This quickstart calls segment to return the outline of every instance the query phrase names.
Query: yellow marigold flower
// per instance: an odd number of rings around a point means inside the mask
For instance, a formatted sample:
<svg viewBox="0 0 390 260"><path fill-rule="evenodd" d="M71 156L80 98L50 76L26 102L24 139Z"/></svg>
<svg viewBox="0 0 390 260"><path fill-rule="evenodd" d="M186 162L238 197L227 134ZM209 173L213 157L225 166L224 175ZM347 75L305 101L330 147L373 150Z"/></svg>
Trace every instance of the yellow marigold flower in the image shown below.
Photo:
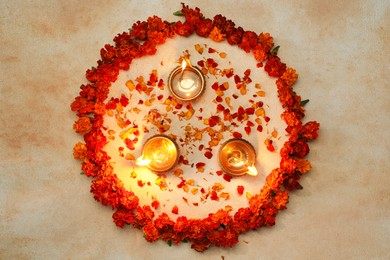
<svg viewBox="0 0 390 260"><path fill-rule="evenodd" d="M79 143L76 143L73 149L73 155L75 159L84 160L86 157L87 152L87 148L85 144L86 143L77 142Z"/></svg>
<svg viewBox="0 0 390 260"><path fill-rule="evenodd" d="M225 39L226 35L221 33L220 29L219 29L216 27L214 27L211 32L210 31L209 38L211 38L213 41L218 42L223 41Z"/></svg>
<svg viewBox="0 0 390 260"><path fill-rule="evenodd" d="M298 77L298 75L295 70L291 68L287 68L287 69L281 77L281 78L287 85L291 86L297 81Z"/></svg>

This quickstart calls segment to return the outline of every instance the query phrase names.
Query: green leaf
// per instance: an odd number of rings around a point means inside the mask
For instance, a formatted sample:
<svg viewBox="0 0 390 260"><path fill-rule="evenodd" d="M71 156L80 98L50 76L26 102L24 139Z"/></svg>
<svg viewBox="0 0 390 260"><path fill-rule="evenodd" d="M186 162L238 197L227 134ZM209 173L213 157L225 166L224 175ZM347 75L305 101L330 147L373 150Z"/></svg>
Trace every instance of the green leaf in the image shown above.
<svg viewBox="0 0 390 260"><path fill-rule="evenodd" d="M179 10L175 12L174 11L173 15L178 16L184 16L184 13L183 15L182 10Z"/></svg>
<svg viewBox="0 0 390 260"><path fill-rule="evenodd" d="M309 99L305 99L307 100L303 100L300 102L300 106L303 107L309 102Z"/></svg>
<svg viewBox="0 0 390 260"><path fill-rule="evenodd" d="M171 239L167 241L167 244L170 246L172 246L172 240Z"/></svg>
<svg viewBox="0 0 390 260"><path fill-rule="evenodd" d="M273 54L277 54L280 47L279 45L275 47L271 50L272 55Z"/></svg>
<svg viewBox="0 0 390 260"><path fill-rule="evenodd" d="M85 174L82 170L80 173L80 175L84 175Z"/></svg>

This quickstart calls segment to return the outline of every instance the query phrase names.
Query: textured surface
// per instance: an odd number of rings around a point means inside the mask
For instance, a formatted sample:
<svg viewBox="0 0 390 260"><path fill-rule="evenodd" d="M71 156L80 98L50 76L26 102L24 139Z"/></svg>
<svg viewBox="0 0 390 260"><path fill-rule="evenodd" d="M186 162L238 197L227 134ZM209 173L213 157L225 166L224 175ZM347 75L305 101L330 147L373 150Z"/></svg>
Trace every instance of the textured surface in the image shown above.
<svg viewBox="0 0 390 260"><path fill-rule="evenodd" d="M303 190L292 193L287 210L278 215L276 226L248 233L240 238L241 242L232 250L213 248L201 255L187 246L169 247L161 242L150 244L144 241L141 232L117 228L111 221L111 209L96 203L89 192L89 179L79 176L79 163L72 158L72 147L80 139L71 129L75 116L69 109L70 103L79 91L79 86L84 80L84 71L95 64L101 47L118 33L127 30L136 20L143 20L154 14L171 21L176 20L172 13L180 8L179 1L95 1L94 4L72 1L1 1L0 6L0 108L1 112L0 143L0 259L120 259L155 259L163 255L167 259L197 258L202 259L238 259L244 257L251 259L345 259L390 258L388 247L390 240L390 179L389 175L390 139L390 84L389 80L390 62L390 3L386 1L277 1L218 1L186 2L191 6L199 6L208 18L220 12L247 30L270 32L281 49L279 53L283 61L297 70L300 75L295 91L312 101L307 105L307 119L321 122L320 138L310 146L311 152L309 158L315 168L302 182Z"/></svg>

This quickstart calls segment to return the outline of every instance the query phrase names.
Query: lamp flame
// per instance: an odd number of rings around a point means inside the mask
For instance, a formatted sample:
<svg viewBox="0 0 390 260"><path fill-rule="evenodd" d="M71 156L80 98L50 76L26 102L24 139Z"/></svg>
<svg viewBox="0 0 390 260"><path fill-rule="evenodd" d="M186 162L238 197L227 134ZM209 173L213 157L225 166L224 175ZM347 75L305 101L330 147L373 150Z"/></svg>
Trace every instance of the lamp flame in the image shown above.
<svg viewBox="0 0 390 260"><path fill-rule="evenodd" d="M141 156L137 158L136 163L139 166L144 166L148 165L151 161L150 159L144 158L144 155L141 155Z"/></svg>
<svg viewBox="0 0 390 260"><path fill-rule="evenodd" d="M182 69L182 73L184 71L188 64L187 65L187 61L186 58L183 58L181 67Z"/></svg>
<svg viewBox="0 0 390 260"><path fill-rule="evenodd" d="M254 176L258 175L258 173L256 167L253 165L249 166L247 166L247 174L252 175L250 176Z"/></svg>

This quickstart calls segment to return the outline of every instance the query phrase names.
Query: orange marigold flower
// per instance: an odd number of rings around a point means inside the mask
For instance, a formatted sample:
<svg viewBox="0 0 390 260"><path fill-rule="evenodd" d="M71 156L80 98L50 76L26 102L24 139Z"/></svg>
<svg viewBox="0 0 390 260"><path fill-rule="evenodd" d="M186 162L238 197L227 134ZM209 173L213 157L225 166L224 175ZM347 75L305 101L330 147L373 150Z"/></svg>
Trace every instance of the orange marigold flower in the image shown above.
<svg viewBox="0 0 390 260"><path fill-rule="evenodd" d="M149 242L151 242L155 241L159 238L159 234L157 229L153 224L153 222L148 222L146 226L145 226L143 230L145 235L145 239Z"/></svg>
<svg viewBox="0 0 390 260"><path fill-rule="evenodd" d="M260 33L260 35L258 37L258 43L259 43L264 46L264 47L267 52L271 50L274 45L273 38L269 33Z"/></svg>
<svg viewBox="0 0 390 260"><path fill-rule="evenodd" d="M104 115L106 111L105 104L101 102L99 103L95 103L94 108L94 113L100 115Z"/></svg>
<svg viewBox="0 0 390 260"><path fill-rule="evenodd" d="M85 134L91 131L92 127L92 125L89 117L85 116L81 117L74 123L73 128L77 133L81 134Z"/></svg>
<svg viewBox="0 0 390 260"><path fill-rule="evenodd" d="M216 27L214 27L211 31L209 35L209 39L210 37L213 41L218 42L220 42L224 40L226 36L225 34L222 34L220 29Z"/></svg>
<svg viewBox="0 0 390 260"><path fill-rule="evenodd" d="M286 205L288 201L289 195L288 197L288 192L283 190L279 190L273 198L272 203L275 207L275 208L280 209L285 209L287 208Z"/></svg>
<svg viewBox="0 0 390 260"><path fill-rule="evenodd" d="M296 115L293 111L287 110L281 114L281 116L284 120L288 126L297 126L301 123L300 122Z"/></svg>
<svg viewBox="0 0 390 260"><path fill-rule="evenodd" d="M284 171L282 169L278 168L273 170L272 171L266 178L266 183L269 187L271 189L275 191L275 190L279 190L280 187L283 182L283 175Z"/></svg>
<svg viewBox="0 0 390 260"><path fill-rule="evenodd" d="M196 29L197 36L198 35L202 37L208 37L213 28L212 21L211 19L203 19L201 20L200 20Z"/></svg>
<svg viewBox="0 0 390 260"><path fill-rule="evenodd" d="M73 151L73 155L75 159L82 160L86 159L87 149L86 144L84 143L79 142L74 146Z"/></svg>
<svg viewBox="0 0 390 260"><path fill-rule="evenodd" d="M282 169L287 173L291 173L295 172L297 165L297 160L292 158L282 158L280 164L281 169Z"/></svg>
<svg viewBox="0 0 390 260"><path fill-rule="evenodd" d="M298 159L297 170L301 173L303 174L311 170L312 167L311 166L310 162L306 160L302 159Z"/></svg>
<svg viewBox="0 0 390 260"><path fill-rule="evenodd" d="M320 124L318 122L314 121L310 121L303 126L301 134L303 135L301 136L307 140L313 140L318 138L318 132Z"/></svg>
<svg viewBox="0 0 390 260"><path fill-rule="evenodd" d="M262 62L268 58L267 52L265 48L261 44L257 44L257 45L253 47L252 51L256 60L260 62Z"/></svg>
<svg viewBox="0 0 390 260"><path fill-rule="evenodd" d="M281 78L288 86L292 86L297 80L298 79L298 75L295 70L291 68L287 68L287 69L283 74L281 77Z"/></svg>

